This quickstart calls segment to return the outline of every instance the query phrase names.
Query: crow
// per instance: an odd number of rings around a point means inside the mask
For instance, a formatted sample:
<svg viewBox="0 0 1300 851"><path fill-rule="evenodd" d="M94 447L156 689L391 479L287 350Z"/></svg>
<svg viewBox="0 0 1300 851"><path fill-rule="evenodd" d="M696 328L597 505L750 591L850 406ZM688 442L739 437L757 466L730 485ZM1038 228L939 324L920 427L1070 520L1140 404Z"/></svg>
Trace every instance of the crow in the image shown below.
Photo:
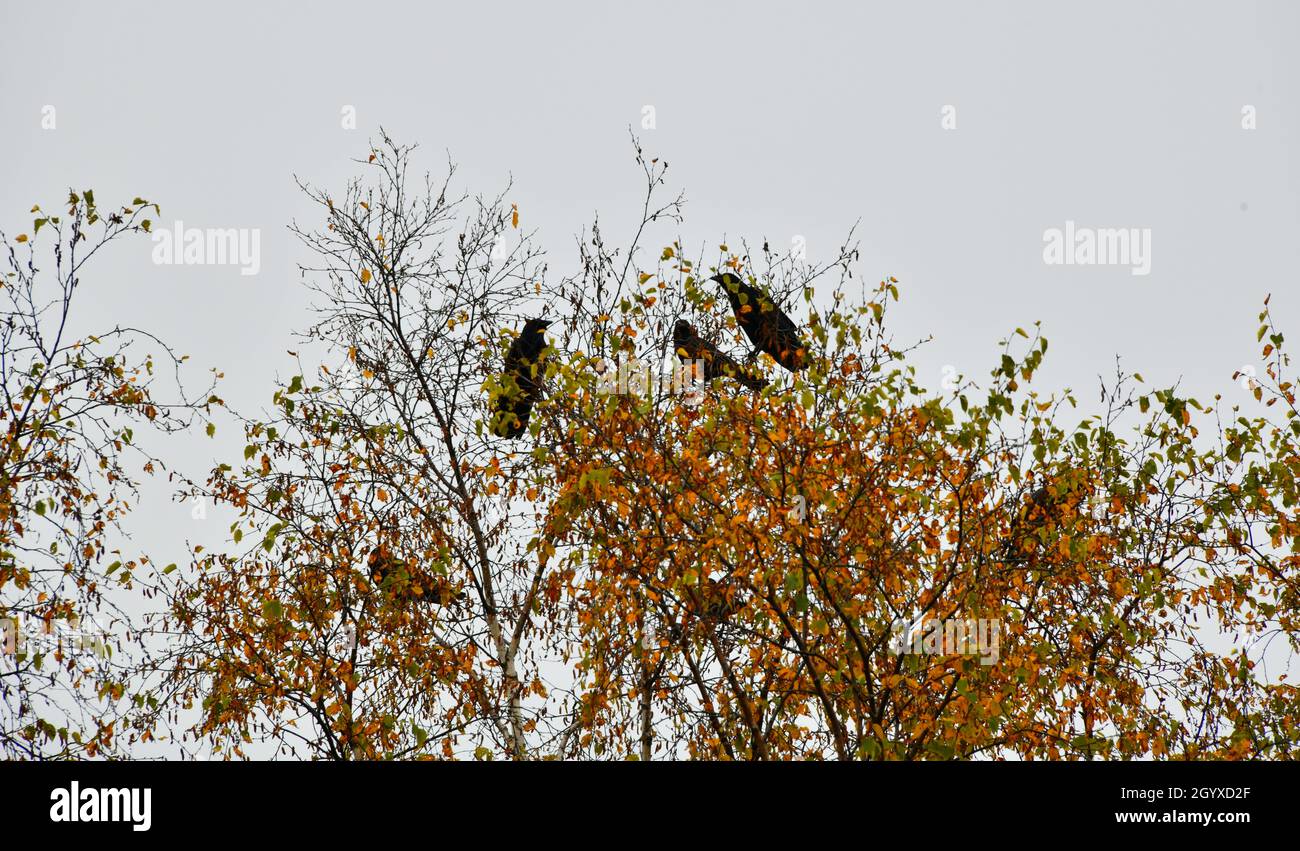
<svg viewBox="0 0 1300 851"><path fill-rule="evenodd" d="M740 326L756 348L768 354L789 371L795 372L805 367L806 346L800 338L797 326L768 296L730 272L724 272L709 279L722 285Z"/></svg>
<svg viewBox="0 0 1300 851"><path fill-rule="evenodd" d="M1043 546L1038 534L1044 527L1053 530L1068 522L1066 513L1076 509L1081 495L1077 491L1077 487L1063 481L1054 487L1055 493L1046 485L1038 486L1016 509L1012 518L1003 550L1004 559L1009 563L1022 563L1026 557L1024 550L1026 543L1032 548Z"/></svg>
<svg viewBox="0 0 1300 851"><path fill-rule="evenodd" d="M703 361L703 376L706 381L721 377L732 378L756 392L760 392L769 383L764 379L752 375L739 365L735 360L712 344L699 336L694 326L684 320L677 320L673 330L673 345L680 360L684 363L692 361Z"/></svg>
<svg viewBox="0 0 1300 851"><path fill-rule="evenodd" d="M742 590L736 583L705 579L700 586L686 589L686 600L691 610L701 617L713 620L729 618L739 612L746 604L742 597Z"/></svg>
<svg viewBox="0 0 1300 851"><path fill-rule="evenodd" d="M408 563L395 558L386 544L380 543L371 550L367 558L367 566L371 581L395 597L445 606L453 602L464 603L467 598L464 592L457 592L445 576L421 577L410 570Z"/></svg>
<svg viewBox="0 0 1300 851"><path fill-rule="evenodd" d="M543 353L547 345L543 331L551 324L551 320L535 318L528 320L506 354L502 377L503 385L495 398L492 431L499 437L510 439L518 438L525 432L533 404L540 393ZM510 388L507 378L514 382Z"/></svg>

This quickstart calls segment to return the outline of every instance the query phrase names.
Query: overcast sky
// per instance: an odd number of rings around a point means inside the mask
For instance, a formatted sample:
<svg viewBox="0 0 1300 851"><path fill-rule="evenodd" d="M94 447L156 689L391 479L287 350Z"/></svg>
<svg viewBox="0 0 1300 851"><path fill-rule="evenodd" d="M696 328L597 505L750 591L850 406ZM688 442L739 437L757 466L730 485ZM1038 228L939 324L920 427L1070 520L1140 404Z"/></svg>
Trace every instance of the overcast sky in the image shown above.
<svg viewBox="0 0 1300 851"><path fill-rule="evenodd" d="M899 278L904 296L894 327L900 339L936 337L916 358L922 381L939 384L945 364L983 379L997 360L996 341L1014 327L1042 320L1052 346L1038 383L1045 389L1073 386L1089 401L1117 355L1158 386L1179 380L1200 396L1248 401L1231 374L1256 361L1255 316L1267 292L1283 328L1300 338L1300 58L1300 3L1066 3L495 3L488 4L289 3L3 3L0 26L0 224L11 236L28 228L32 203L56 204L70 188L94 188L101 206L141 195L162 204L162 225L261 229L260 273L244 277L236 267L154 265L149 240L124 241L96 265L80 307L89 326L130 321L176 343L199 365L224 368L223 396L242 411L266 404L307 314L296 264L308 259L285 227L294 216L316 222L292 175L335 190L351 175L377 127L422 146L421 163L436 171L451 153L470 192L495 192L513 175L512 199L548 250L553 275L576 268L573 234L599 210L610 239L626 241L639 209L640 178L627 137L631 125L689 199L681 234L688 248L743 237L781 247L800 234L812 259L829 258L850 226L860 219L863 276ZM1081 227L1150 229L1150 274L1136 277L1127 265L1049 266L1043 260L1044 233L1071 220ZM165 561L182 560L182 540L220 539L221 527L191 521L188 509L159 503L137 522L142 543ZM237 435L224 433L165 450L192 474L240 456ZM355 108L356 130L341 126L347 106ZM646 106L654 109L654 129L641 129Z"/></svg>

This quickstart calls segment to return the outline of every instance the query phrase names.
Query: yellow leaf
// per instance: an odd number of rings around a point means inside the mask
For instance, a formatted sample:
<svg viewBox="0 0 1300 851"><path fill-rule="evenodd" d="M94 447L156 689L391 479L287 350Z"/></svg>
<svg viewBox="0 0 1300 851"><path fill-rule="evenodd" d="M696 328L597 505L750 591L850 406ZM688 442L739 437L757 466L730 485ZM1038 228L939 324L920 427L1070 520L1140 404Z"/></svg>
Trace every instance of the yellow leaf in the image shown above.
<svg viewBox="0 0 1300 851"><path fill-rule="evenodd" d="M371 279L371 272L367 269L363 269L360 275L360 279L363 284L368 283Z"/></svg>
<svg viewBox="0 0 1300 851"><path fill-rule="evenodd" d="M512 204L512 228L518 228L519 222L519 215L517 205Z"/></svg>
<svg viewBox="0 0 1300 851"><path fill-rule="evenodd" d="M28 240L28 236L25 234L21 234L16 237L16 242L20 243L24 243Z"/></svg>

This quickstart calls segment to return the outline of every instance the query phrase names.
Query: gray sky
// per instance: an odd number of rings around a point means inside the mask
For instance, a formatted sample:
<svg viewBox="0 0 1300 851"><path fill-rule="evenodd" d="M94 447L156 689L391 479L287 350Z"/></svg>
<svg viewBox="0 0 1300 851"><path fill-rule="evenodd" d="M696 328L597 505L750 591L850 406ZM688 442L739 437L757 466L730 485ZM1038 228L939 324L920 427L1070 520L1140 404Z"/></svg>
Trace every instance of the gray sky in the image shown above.
<svg viewBox="0 0 1300 851"><path fill-rule="evenodd" d="M304 298L295 265L307 257L284 228L295 215L315 223L291 176L341 188L378 125L423 148L421 163L437 171L450 151L470 192L495 192L511 174L525 226L538 227L555 275L576 269L573 234L599 210L612 241L628 239L642 188L626 133L652 104L657 127L640 132L648 152L671 162L670 183L688 193L687 219L680 232L689 249L743 236L781 246L802 234L811 259L826 258L859 218L863 276L901 280L904 300L894 315L899 340L935 335L916 360L922 381L938 385L945 364L983 380L997 359L997 339L1040 318L1052 343L1038 387L1074 386L1089 401L1117 353L1156 386L1179 379L1196 394L1249 402L1231 374L1256 360L1255 317L1267 292L1284 329L1300 336L1300 124L1300 3L684 3L298 4L6 3L0 6L0 222L11 236L30 227L30 204L59 202L69 186L95 189L101 205L142 195L163 205L162 224L261 229L261 273L244 278L235 267L153 265L148 240L122 242L96 266L80 308L96 325L128 320L178 344L200 366L226 369L223 396L244 411L268 402L274 373L289 373L290 329L304 325ZM1150 228L1151 273L1141 278L1122 266L1046 266L1043 232L1071 220L1086 227ZM221 524L194 524L187 509L161 502L139 521L141 541L166 561L180 560L183 538L220 540ZM242 442L227 433L165 450L193 475L237 455ZM356 107L357 130L340 127L343 106ZM956 109L956 130L940 126L945 104ZM1258 129L1241 128L1245 105L1253 105ZM55 106L56 129L42 129L44 106Z"/></svg>

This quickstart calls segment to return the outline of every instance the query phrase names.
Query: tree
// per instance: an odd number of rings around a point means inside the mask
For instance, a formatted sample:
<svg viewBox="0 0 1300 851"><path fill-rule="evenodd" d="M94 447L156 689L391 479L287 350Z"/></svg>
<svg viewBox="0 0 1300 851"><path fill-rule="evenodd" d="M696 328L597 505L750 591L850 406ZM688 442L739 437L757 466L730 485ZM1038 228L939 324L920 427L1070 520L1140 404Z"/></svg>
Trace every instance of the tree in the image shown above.
<svg viewBox="0 0 1300 851"><path fill-rule="evenodd" d="M535 313L536 279L545 271L503 198L451 197L452 169L441 183L416 184L408 175L411 150L384 137L361 165L366 175L338 195L301 185L320 208L324 229L293 228L319 263L305 269L320 300L321 320L305 335L322 353L322 367L306 368L275 393L273 414L243 423L248 439L243 466L219 465L202 491L239 510L231 552L196 554L194 581L177 584L172 596L173 627L187 638L175 648L172 682L186 701L200 701L204 715L197 729L233 756L257 736L290 753L336 759L462 755L527 757L539 707L526 705L547 695L528 642L559 604L547 568L549 544L525 536L537 491L528 482L536 462L531 446L506 446L489 430L515 317ZM451 607L396 605L377 588L367 569L367 556L377 545L462 601Z"/></svg>
<svg viewBox="0 0 1300 851"><path fill-rule="evenodd" d="M714 317L721 306L698 279L710 273L752 276L779 300L799 291L807 307L808 369L760 396L712 394L700 406L670 391L639 399L604 395L591 375L564 373L555 411L570 438L548 455L557 489L545 529L573 558L581 624L583 733L564 754L744 759L975 758L1290 757L1298 737L1296 688L1254 672L1260 637L1281 636L1295 649L1295 425L1293 386L1273 364L1274 400L1288 403L1288 424L1234 415L1234 426L1219 430L1221 399L1209 408L1170 389L1140 392L1141 377L1122 373L1102 388L1104 410L1069 422L1073 394L1042 395L1030 385L1048 349L1046 338L1016 329L983 391L969 383L947 398L921 388L886 330L887 305L900 296L893 278L853 298L853 245L823 269L725 248L707 272L674 242L610 312L578 311L577 335L614 329L611 349L647 352L686 309ZM933 630L956 623L994 623L1002 631L999 650L982 660ZM831 272L839 276L827 309L814 308L813 283ZM900 625L927 636L920 652L899 652ZM1281 349L1281 334L1273 334L1265 358ZM1268 546L1252 543L1266 529Z"/></svg>
<svg viewBox="0 0 1300 851"><path fill-rule="evenodd" d="M714 396L697 408L667 394L646 407L605 405L596 395L567 394L564 415L583 438L551 456L560 490L547 528L585 554L593 569L581 585L591 739L605 752L738 759L828 758L945 759L1014 754L1022 758L1275 757L1292 755L1297 735L1295 687L1258 678L1242 646L1224 654L1197 624L1202 617L1245 642L1269 630L1294 644L1295 539L1294 427L1273 427L1271 449L1264 448L1265 421L1240 419L1218 447L1203 439L1193 413L1218 414L1170 389L1138 394L1133 375L1103 387L1106 411L1066 426L1062 404L1076 405L1071 394L1043 397L1028 387L1047 350L1046 339L1016 331L980 400L968 385L945 402L920 388L885 332L886 306L899 292L892 278L851 308L847 248L829 312L809 309L813 366L777 392L757 397ZM897 653L898 626L957 622L996 622L1002 631L1000 654L986 661L941 642L920 653ZM692 293L693 270L681 263L646 277L658 288L685 274L684 289ZM669 323L672 309L628 319L635 331ZM725 584L725 607L701 611L699 595L715 596ZM1272 547L1248 544L1266 526ZM1291 385L1283 381L1276 392L1292 406ZM1132 437L1120 437L1119 420L1132 421ZM744 266L748 258L732 256L723 265Z"/></svg>
<svg viewBox="0 0 1300 851"><path fill-rule="evenodd" d="M0 618L8 631L0 662L0 754L8 757L49 758L129 753L129 744L152 736L157 697L136 693L139 634L124 601L147 595L159 572L146 555L125 555L118 547L136 492L138 469L148 475L164 467L137 439L135 430L142 426L165 433L183 429L220 400L208 393L189 399L179 383L180 356L146 331L120 325L91 334L74 334L74 306L91 258L122 236L148 232L159 207L143 199L106 213L97 207L93 191L69 193L65 214L55 215L34 206L32 233L0 240L6 247L8 269L1 284L5 305L0 334L4 403L0 418ZM175 387L159 393L160 376L173 375ZM161 353L162 362L139 350L146 345Z"/></svg>
<svg viewBox="0 0 1300 851"><path fill-rule="evenodd" d="M448 182L411 188L408 149L383 138L360 167L369 174L339 196L303 187L320 206L324 231L294 228L320 262L310 268L322 318L305 337L320 359L277 389L272 413L243 423L248 442L241 466L219 465L201 490L240 511L229 552L195 554L195 572L172 588L172 626L178 634L171 680L182 700L203 701L198 731L234 757L259 738L289 753L334 759L415 757L796 759L1113 758L1288 758L1298 738L1296 688L1257 669L1260 640L1277 636L1296 646L1297 415L1280 334L1261 313L1269 380L1255 395L1282 418L1201 402L1117 369L1097 410L1080 415L1072 392L1043 393L1032 385L1049 347L1039 328L1009 333L986 382L938 394L921 385L885 321L901 293L893 277L865 286L852 237L823 265L742 244L688 257L681 240L660 232L683 224L681 196L660 204L667 165L635 148L646 196L627 245L610 246L599 222L579 237L579 270L554 282L506 198L448 200ZM743 368L756 392L739 391L728 369L702 370L708 383L683 392L682 325L720 354L752 332L716 278L748 285L799 331L797 363L786 345ZM519 382L501 377L517 326L546 305L560 326L537 377L526 430L509 442L492 434L493 413ZM402 589L429 583L440 605L413 605ZM369 553L393 565L376 588ZM651 365L669 367L668 380L653 381Z"/></svg>

